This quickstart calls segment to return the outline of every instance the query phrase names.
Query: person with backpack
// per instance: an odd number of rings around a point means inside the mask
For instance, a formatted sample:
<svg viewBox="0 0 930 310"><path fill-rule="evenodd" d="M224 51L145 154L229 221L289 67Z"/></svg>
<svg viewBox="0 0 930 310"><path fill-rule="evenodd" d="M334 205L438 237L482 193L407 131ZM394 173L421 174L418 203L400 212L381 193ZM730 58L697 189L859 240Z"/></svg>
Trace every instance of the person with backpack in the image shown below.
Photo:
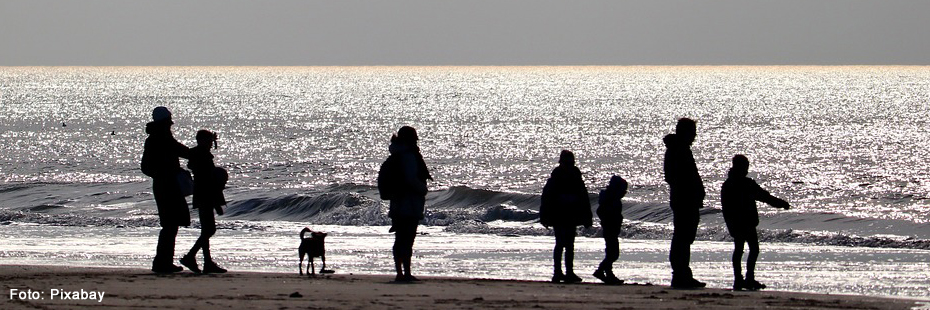
<svg viewBox="0 0 930 310"><path fill-rule="evenodd" d="M181 264L197 274L201 272L196 263L196 254L201 248L203 252L204 267L201 273L226 273L226 269L219 267L212 259L209 240L216 232L216 223L214 215L214 209L217 215L223 215L223 207L226 203L223 193L225 185L228 180L228 175L224 169L215 166L214 156L209 150L217 145L217 134L207 130L201 130L196 133L197 146L190 150L188 167L193 173L194 179L192 205L198 210L201 227L201 234L187 255L180 260Z"/></svg>
<svg viewBox="0 0 930 310"><path fill-rule="evenodd" d="M412 250L419 223L424 217L427 188L426 181L432 179L419 148L417 144L418 138L416 130L409 126L403 126L391 139L391 143L389 147L390 155L379 170L378 185L381 197L390 201L390 205L388 215L392 222L392 226L389 231L395 233L395 240L392 251L397 274L394 281L401 282L419 281L411 272Z"/></svg>
<svg viewBox="0 0 930 310"><path fill-rule="evenodd" d="M189 158L190 149L177 141L170 130L173 123L170 111L165 107L155 107L152 113L153 121L146 124L146 133L150 136L146 137L141 163L142 172L153 179L153 193L157 208L161 229L158 240L155 256L151 270L156 273L170 273L182 271L183 267L174 265L174 258L175 240L180 226L187 226L191 224L190 212L182 191L179 176L188 173L180 167L180 158Z"/></svg>
<svg viewBox="0 0 930 310"><path fill-rule="evenodd" d="M791 207L788 202L773 196L768 192L760 187L753 179L748 177L749 161L744 155L735 155L732 159L732 166L729 171L727 180L723 183L721 191L721 207L728 231L734 241L734 251L732 257L732 263L735 277L733 290L759 290L767 287L755 280L754 275L755 264L759 254L759 244L756 228L759 223L759 218L756 201L764 202L776 208L787 210ZM741 273L741 261L744 244L748 244L749 252L746 263L746 275L745 280Z"/></svg>
<svg viewBox="0 0 930 310"><path fill-rule="evenodd" d="M574 241L576 234L577 226L584 225L587 229L592 226L592 213L588 193L580 171L575 165L575 156L571 151L561 150L559 164L552 172L543 189L539 216L541 224L546 228L553 227L556 240L553 256L554 266L552 283L577 283L583 280L573 272ZM561 263L564 250L565 273L562 272Z"/></svg>
<svg viewBox="0 0 930 310"><path fill-rule="evenodd" d="M618 260L620 252L619 245L619 236L623 219L622 210L622 198L626 195L628 187L628 182L619 176L615 175L610 179L608 187L599 193L599 205L596 212L601 221L602 234L605 241L605 257L593 275L606 284L615 285L622 284L624 281L617 278L612 271L612 264Z"/></svg>

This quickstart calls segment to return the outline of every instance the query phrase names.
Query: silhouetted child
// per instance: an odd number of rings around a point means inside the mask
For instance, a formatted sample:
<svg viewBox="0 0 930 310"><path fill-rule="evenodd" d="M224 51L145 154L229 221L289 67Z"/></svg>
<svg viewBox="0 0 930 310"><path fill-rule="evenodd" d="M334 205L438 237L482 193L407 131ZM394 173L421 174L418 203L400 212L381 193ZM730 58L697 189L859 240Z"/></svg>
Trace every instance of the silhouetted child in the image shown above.
<svg viewBox="0 0 930 310"><path fill-rule="evenodd" d="M540 223L547 228L552 226L556 240L554 251L554 271L552 282L577 283L583 280L573 273L573 247L577 226L592 227L592 216L588 194L580 171L575 165L575 158L573 153L567 150L563 150L560 155L559 166L553 170L542 192L540 211ZM561 262L563 250L565 254L565 274L562 273Z"/></svg>
<svg viewBox="0 0 930 310"><path fill-rule="evenodd" d="M612 265L619 257L619 242L618 237L620 232L623 219L622 210L622 198L626 195L628 187L628 182L621 177L614 175L610 180L609 184L606 189L601 191L599 195L599 206L597 210L597 214L601 221L602 232L605 243L605 257L593 275L602 281L607 284L622 284L623 280L618 279L612 272Z"/></svg>
<svg viewBox="0 0 930 310"><path fill-rule="evenodd" d="M764 202L776 208L790 209L789 203L773 196L762 188L752 179L747 177L749 166L749 160L744 155L735 155L732 160L732 167L729 171L727 180L723 184L721 192L721 201L723 214L729 233L733 237L735 245L732 261L735 278L733 290L757 290L767 287L754 279L754 272L755 264L759 254L759 246L756 228L759 223L759 217L756 205L756 201ZM745 280L741 273L741 262L744 242L749 244L749 252L746 264L746 275Z"/></svg>
<svg viewBox="0 0 930 310"><path fill-rule="evenodd" d="M223 273L227 271L216 264L213 260L210 252L209 239L216 231L214 209L219 216L223 214L222 206L226 204L223 190L228 179L225 169L216 167L213 160L214 156L209 150L216 146L217 134L206 130L201 130L196 133L197 146L191 149L188 165L194 176L194 186L192 202L194 208L198 209L201 228L201 234L187 255L181 259L180 263L195 273L201 272L196 263L196 253L201 249L203 250L204 264L203 273Z"/></svg>

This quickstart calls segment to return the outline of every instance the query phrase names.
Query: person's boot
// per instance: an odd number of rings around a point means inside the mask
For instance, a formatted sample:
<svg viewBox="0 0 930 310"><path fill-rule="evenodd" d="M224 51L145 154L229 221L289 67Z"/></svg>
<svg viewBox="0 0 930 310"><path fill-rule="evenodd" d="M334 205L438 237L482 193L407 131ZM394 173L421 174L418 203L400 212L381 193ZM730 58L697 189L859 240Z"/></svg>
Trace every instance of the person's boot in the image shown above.
<svg viewBox="0 0 930 310"><path fill-rule="evenodd" d="M198 266L195 257L187 255L186 255L179 260L180 264L186 267L190 270L195 273L201 273L201 271Z"/></svg>
<svg viewBox="0 0 930 310"><path fill-rule="evenodd" d="M693 278L677 278L673 277L671 284L671 287L675 288L684 289L691 289L702 288L706 287L706 283L697 280Z"/></svg>
<svg viewBox="0 0 930 310"><path fill-rule="evenodd" d="M227 270L220 267L214 262L210 261L212 262L205 262L204 265L203 272L204 274L221 273L225 273L228 271Z"/></svg>
<svg viewBox="0 0 930 310"><path fill-rule="evenodd" d="M156 261L153 261L153 264L151 270L156 273L163 273L161 274L174 273L183 271L183 267L178 266L174 265L169 262L168 263Z"/></svg>
<svg viewBox="0 0 930 310"><path fill-rule="evenodd" d="M747 290L751 290L755 291L756 290L765 289L767 286L753 279L749 279L745 280L745 287Z"/></svg>
<svg viewBox="0 0 930 310"><path fill-rule="evenodd" d="M606 276L605 271L599 268L593 273L593 275L594 277L600 280L606 284L610 284L609 281L608 277Z"/></svg>
<svg viewBox="0 0 930 310"><path fill-rule="evenodd" d="M742 277L738 277L740 278L735 278L733 286L733 291L739 291L745 289L747 289L746 285L745 280L742 279Z"/></svg>
<svg viewBox="0 0 930 310"><path fill-rule="evenodd" d="M563 279L563 282L569 284L574 283L578 283L583 281L583 280L572 272L565 275Z"/></svg>
<svg viewBox="0 0 930 310"><path fill-rule="evenodd" d="M560 272L555 272L552 278L551 282L554 283L559 283L565 280L565 275Z"/></svg>
<svg viewBox="0 0 930 310"><path fill-rule="evenodd" d="M607 270L606 273L607 282L605 283L612 285L619 285L624 283L624 281L618 278L613 274L611 270Z"/></svg>

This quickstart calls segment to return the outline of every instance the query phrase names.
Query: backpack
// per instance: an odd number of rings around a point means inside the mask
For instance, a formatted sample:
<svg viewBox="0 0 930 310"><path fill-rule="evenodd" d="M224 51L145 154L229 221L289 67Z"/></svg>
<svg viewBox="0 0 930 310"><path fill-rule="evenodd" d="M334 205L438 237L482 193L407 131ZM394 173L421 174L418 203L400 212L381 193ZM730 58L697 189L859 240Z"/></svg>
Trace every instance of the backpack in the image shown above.
<svg viewBox="0 0 930 310"><path fill-rule="evenodd" d="M400 169L398 160L396 156L390 155L381 165L378 173L377 184L381 200L390 200L397 195L398 187L398 182Z"/></svg>
<svg viewBox="0 0 930 310"><path fill-rule="evenodd" d="M147 176L154 178L156 174L157 169L151 159L147 156L147 152L143 152L141 160L140 167L141 171Z"/></svg>

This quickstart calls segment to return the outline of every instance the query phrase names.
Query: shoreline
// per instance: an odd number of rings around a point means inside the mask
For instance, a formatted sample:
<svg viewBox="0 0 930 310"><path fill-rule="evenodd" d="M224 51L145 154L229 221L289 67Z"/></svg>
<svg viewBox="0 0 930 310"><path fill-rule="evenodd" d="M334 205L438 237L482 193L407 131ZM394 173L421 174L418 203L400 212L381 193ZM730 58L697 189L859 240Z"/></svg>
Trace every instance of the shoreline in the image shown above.
<svg viewBox="0 0 930 310"><path fill-rule="evenodd" d="M568 285L534 281L433 277L423 276L421 283L394 283L392 275L334 274L312 278L292 273L237 271L216 275L197 275L187 271L175 274L159 275L140 268L52 266L46 265L0 265L0 279L5 297L1 304L4 309L50 308L135 307L174 309L196 308L205 306L239 308L387 309L424 307L436 309L499 308L599 309L653 309L659 307L670 309L719 308L842 309L930 309L930 299L801 293L776 291L738 292L715 288L691 290L672 289L662 285L631 284L612 286L589 282ZM51 297L53 290L77 293L78 300ZM10 294L13 289L18 293L29 290L43 299L24 299ZM97 292L96 299L90 299L90 292Z"/></svg>

